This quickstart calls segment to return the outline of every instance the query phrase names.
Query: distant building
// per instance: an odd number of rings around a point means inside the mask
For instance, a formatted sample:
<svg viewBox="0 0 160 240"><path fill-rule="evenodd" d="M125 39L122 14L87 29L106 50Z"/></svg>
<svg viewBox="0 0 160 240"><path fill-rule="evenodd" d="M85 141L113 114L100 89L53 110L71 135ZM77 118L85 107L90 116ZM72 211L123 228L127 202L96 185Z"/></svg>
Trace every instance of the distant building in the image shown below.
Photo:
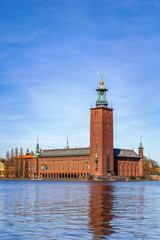
<svg viewBox="0 0 160 240"><path fill-rule="evenodd" d="M0 159L0 177L4 177L5 167L5 160L4 159Z"/></svg>
<svg viewBox="0 0 160 240"><path fill-rule="evenodd" d="M143 157L143 150L142 143L140 143L138 155L132 150L124 149L113 149L113 109L108 107L108 103L106 99L106 92L108 91L103 85L103 74L101 74L100 88L96 89L98 95L95 107L90 109L91 113L90 124L90 147L86 148L69 148L68 138L66 148L64 149L40 150L38 141L37 140L36 152L34 156L27 153L27 155L17 157L19 158L17 171L19 172L18 176L25 172L25 175L30 178L49 179L58 179L62 178L71 179L86 179L91 177L94 178L113 175L126 177L131 176L143 176L143 167L142 163Z"/></svg>

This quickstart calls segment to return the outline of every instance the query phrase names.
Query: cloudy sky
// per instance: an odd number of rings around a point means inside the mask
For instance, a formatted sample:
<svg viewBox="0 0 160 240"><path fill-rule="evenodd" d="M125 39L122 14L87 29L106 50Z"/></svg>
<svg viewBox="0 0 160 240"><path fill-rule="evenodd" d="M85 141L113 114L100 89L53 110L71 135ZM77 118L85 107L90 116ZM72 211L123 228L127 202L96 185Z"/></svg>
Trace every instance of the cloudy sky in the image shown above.
<svg viewBox="0 0 160 240"><path fill-rule="evenodd" d="M40 147L44 149L49 148L64 148L68 135L70 147L84 147L89 145L90 123L90 107L95 105L97 95L95 90L99 85L100 79L98 72L106 72L104 79L105 85L109 90L107 97L110 106L114 107L114 146L120 148L127 148L137 150L141 135L144 148L144 153L160 163L160 58L160 0L32 0L0 0L0 157L5 157L6 151L16 146L35 150L36 139L39 135Z"/></svg>

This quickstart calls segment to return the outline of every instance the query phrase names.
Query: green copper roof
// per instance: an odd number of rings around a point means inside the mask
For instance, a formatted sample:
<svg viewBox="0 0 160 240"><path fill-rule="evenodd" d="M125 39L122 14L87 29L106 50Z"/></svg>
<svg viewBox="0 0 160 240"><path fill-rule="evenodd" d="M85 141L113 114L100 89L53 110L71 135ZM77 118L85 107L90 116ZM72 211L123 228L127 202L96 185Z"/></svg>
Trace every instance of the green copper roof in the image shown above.
<svg viewBox="0 0 160 240"><path fill-rule="evenodd" d="M106 93L107 89L96 89L96 90L98 94L96 104L96 106L101 105L108 106L108 103L106 99Z"/></svg>
<svg viewBox="0 0 160 240"><path fill-rule="evenodd" d="M59 157L76 156L89 156L90 154L90 148L74 148L72 149L63 149L43 150L43 151L40 155L40 157ZM126 149L114 149L114 157L127 157L136 158L140 158L137 154L137 153L132 150Z"/></svg>
<svg viewBox="0 0 160 240"><path fill-rule="evenodd" d="M63 149L47 150L43 150L43 152L40 157L58 157L73 156L89 156L90 154L90 149L88 148L76 148L72 149Z"/></svg>
<svg viewBox="0 0 160 240"><path fill-rule="evenodd" d="M140 141L139 149L143 149L142 143Z"/></svg>
<svg viewBox="0 0 160 240"><path fill-rule="evenodd" d="M40 153L35 153L34 157L39 157L40 155Z"/></svg>
<svg viewBox="0 0 160 240"><path fill-rule="evenodd" d="M143 149L142 142L141 138L142 139L140 136L140 142L139 149Z"/></svg>

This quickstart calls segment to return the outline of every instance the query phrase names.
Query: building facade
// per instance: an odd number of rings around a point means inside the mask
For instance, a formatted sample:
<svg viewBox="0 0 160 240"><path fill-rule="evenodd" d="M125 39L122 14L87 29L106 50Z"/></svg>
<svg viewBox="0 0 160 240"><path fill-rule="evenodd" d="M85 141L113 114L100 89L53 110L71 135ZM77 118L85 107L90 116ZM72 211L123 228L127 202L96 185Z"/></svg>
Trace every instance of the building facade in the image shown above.
<svg viewBox="0 0 160 240"><path fill-rule="evenodd" d="M5 176L4 172L5 174L5 163L4 165L5 160L4 159L0 159L0 177L4 177Z"/></svg>
<svg viewBox="0 0 160 240"><path fill-rule="evenodd" d="M100 87L96 90L98 95L95 107L90 109L91 113L90 122L90 148L69 148L68 139L66 149L59 149L43 150L43 151L39 149L39 144L37 141L36 151L35 155L27 155L19 157L19 163L21 160L21 168L19 167L24 174L29 178L48 179L83 179L100 177L107 176L122 176L126 177L133 176L138 177L143 176L143 148L141 142L139 148L137 155L133 150L118 149L114 149L113 144L113 109L108 107L108 103L106 99L106 92L108 91L104 86L103 78L103 74L101 74L101 78Z"/></svg>

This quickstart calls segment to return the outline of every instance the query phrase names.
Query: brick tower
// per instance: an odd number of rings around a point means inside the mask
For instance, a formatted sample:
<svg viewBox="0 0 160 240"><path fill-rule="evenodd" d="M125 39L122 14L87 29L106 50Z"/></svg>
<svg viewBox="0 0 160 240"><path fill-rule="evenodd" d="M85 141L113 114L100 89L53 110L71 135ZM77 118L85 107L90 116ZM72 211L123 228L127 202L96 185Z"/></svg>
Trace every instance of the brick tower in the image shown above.
<svg viewBox="0 0 160 240"><path fill-rule="evenodd" d="M113 109L107 107L108 103L106 99L106 93L108 90L102 85L104 84L103 79L103 74L105 73L101 73L101 83L100 81L101 86L97 89L96 90L98 94L98 96L95 108L91 108L90 139L90 172L91 176L101 176L109 174L109 173L114 174L114 167L113 146Z"/></svg>
<svg viewBox="0 0 160 240"><path fill-rule="evenodd" d="M143 150L142 141L140 137L140 144L138 148L138 154L142 159L143 157Z"/></svg>
<svg viewBox="0 0 160 240"><path fill-rule="evenodd" d="M138 148L138 154L141 158L139 162L139 176L143 176L143 147L141 137L140 138L140 144Z"/></svg>

